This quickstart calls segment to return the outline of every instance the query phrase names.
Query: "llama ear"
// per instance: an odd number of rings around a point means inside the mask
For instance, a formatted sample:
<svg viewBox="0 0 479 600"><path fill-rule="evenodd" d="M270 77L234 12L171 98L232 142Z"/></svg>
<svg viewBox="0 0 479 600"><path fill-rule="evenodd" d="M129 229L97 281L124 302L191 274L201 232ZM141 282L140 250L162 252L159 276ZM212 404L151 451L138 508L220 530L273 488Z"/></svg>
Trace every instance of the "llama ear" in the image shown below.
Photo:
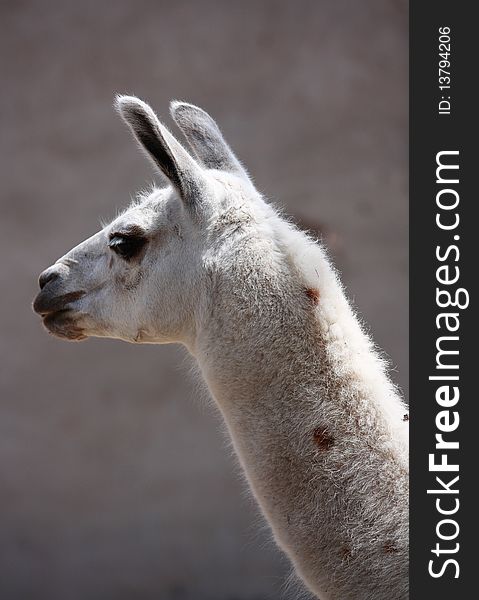
<svg viewBox="0 0 479 600"><path fill-rule="evenodd" d="M167 129L161 124L153 110L145 103L136 97L126 96L116 96L116 107L123 120L127 123L141 147L177 189L186 205L197 209L202 200L206 186L205 176L201 168L197 163Z"/></svg>
<svg viewBox="0 0 479 600"><path fill-rule="evenodd" d="M172 101L170 105L170 111L173 118L185 136L190 146L198 159L206 168L222 170L248 178L248 175L224 139L222 134L217 125L210 115L200 108L184 102Z"/></svg>

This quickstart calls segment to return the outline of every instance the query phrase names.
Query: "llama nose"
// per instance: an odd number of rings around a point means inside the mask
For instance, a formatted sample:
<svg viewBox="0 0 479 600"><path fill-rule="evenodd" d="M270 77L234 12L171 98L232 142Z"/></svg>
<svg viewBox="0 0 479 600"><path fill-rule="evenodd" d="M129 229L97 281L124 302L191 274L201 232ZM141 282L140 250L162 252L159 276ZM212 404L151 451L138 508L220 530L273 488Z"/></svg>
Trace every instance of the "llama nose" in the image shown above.
<svg viewBox="0 0 479 600"><path fill-rule="evenodd" d="M39 283L40 289L43 289L49 282L53 281L59 277L59 274L55 267L49 267L49 268L42 272L39 277Z"/></svg>

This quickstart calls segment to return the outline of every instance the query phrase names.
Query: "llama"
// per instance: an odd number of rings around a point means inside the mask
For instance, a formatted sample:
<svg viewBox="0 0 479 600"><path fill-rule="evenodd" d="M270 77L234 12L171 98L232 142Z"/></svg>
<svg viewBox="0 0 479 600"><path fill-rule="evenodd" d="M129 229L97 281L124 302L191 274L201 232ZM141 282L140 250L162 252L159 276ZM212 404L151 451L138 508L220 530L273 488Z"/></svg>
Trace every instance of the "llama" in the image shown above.
<svg viewBox="0 0 479 600"><path fill-rule="evenodd" d="M194 356L225 421L247 480L274 534L274 538L310 591L322 600L402 600L408 597L408 438L406 409L386 372L385 365L355 315L323 247L285 220L263 199L210 116L200 108L183 102L171 102L171 115L192 149L190 154L161 123L148 105L135 97L119 96L115 105L139 144L171 184L143 195L111 223L66 254L41 274L34 308L49 331L62 339L81 340L91 336L116 338L137 343L182 343Z"/></svg>

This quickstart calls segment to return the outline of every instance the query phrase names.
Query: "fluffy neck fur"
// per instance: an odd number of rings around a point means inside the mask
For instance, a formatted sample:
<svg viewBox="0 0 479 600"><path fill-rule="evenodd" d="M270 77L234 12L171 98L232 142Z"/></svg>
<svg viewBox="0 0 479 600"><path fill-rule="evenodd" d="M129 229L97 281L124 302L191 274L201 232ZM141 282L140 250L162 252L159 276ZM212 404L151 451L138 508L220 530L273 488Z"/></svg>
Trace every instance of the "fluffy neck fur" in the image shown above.
<svg viewBox="0 0 479 600"><path fill-rule="evenodd" d="M203 309L198 328L195 352L206 380L224 416L238 454L252 488L281 548L289 555L306 584L322 599L407 599L408 507L407 438L406 409L386 374L384 364L361 327L322 248L268 210L260 225L243 216L233 229L232 242L225 241L209 265L211 278L210 303Z"/></svg>

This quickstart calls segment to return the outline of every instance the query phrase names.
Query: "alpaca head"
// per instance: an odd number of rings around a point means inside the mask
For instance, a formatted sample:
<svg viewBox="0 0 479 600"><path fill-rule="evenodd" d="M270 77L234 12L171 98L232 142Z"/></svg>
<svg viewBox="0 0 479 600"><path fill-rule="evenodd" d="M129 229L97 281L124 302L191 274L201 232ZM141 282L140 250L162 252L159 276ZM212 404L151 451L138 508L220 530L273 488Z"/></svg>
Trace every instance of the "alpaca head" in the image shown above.
<svg viewBox="0 0 479 600"><path fill-rule="evenodd" d="M227 145L214 121L202 110L189 104L174 102L171 106L172 116L184 134L196 157L191 156L159 121L150 107L137 98L121 96L117 100L117 108L142 148L171 183L170 187L154 190L97 233L74 248L40 275L39 284L41 289L34 302L34 310L41 315L47 330L61 338L78 340L93 336L118 338L138 342L189 342L195 331L195 317L204 301L208 283L204 258L219 241L224 233L218 223L224 222L224 228L228 228L228 218L223 218L256 203L249 201L259 197L247 175Z"/></svg>

